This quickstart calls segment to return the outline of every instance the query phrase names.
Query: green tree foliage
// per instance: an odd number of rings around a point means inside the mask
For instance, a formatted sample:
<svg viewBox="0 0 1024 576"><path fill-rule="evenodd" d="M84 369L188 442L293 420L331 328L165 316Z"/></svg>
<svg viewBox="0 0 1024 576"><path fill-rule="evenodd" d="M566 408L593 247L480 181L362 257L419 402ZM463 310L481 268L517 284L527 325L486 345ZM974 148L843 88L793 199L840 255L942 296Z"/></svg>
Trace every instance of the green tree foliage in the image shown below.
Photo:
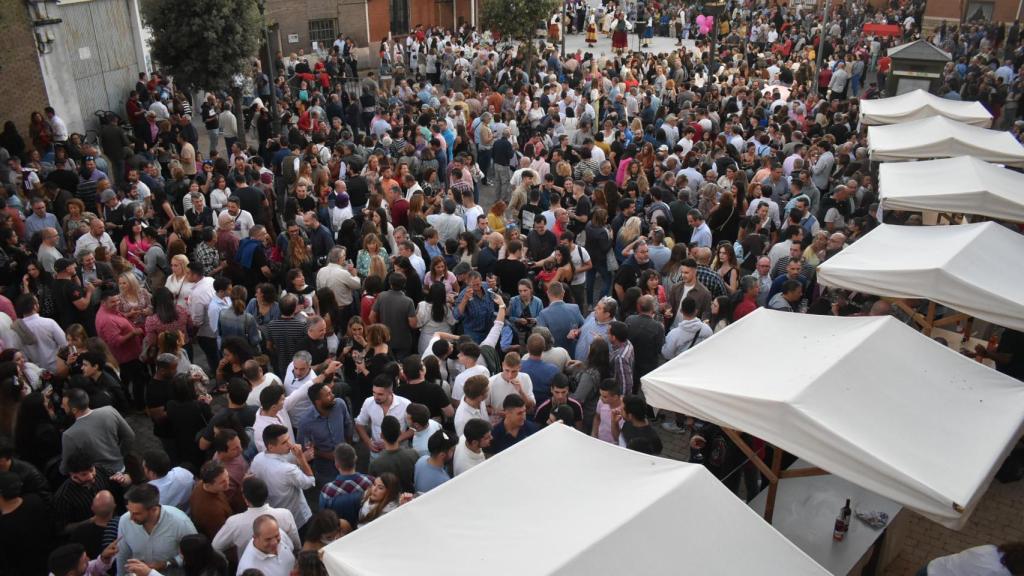
<svg viewBox="0 0 1024 576"><path fill-rule="evenodd" d="M483 26L500 34L503 40L508 39L514 40L524 43L526 50L525 56L527 63L528 69L532 69L532 63L535 46L533 40L536 30L540 28L546 28L546 23L555 12L561 10L563 0L483 0L481 15Z"/></svg>
<svg viewBox="0 0 1024 576"><path fill-rule="evenodd" d="M255 0L143 0L141 7L143 20L152 30L151 54L162 70L172 76L177 83L199 89L210 90L230 87L232 75L248 70L245 63L257 53L262 35L263 22Z"/></svg>
<svg viewBox="0 0 1024 576"><path fill-rule="evenodd" d="M485 27L500 33L503 38L507 37L515 40L524 41L532 39L536 30L545 26L548 19L561 8L561 0L484 0L482 7L482 22Z"/></svg>

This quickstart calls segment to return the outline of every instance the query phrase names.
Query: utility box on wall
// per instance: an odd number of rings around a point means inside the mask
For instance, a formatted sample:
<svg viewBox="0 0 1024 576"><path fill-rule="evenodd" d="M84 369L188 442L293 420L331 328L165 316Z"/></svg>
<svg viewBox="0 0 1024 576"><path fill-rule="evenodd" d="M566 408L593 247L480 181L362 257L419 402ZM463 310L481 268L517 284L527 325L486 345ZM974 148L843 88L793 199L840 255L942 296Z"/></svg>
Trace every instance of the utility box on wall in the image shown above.
<svg viewBox="0 0 1024 576"><path fill-rule="evenodd" d="M888 50L888 55L892 60L891 68L886 82L885 91L886 95L891 97L918 89L922 89L937 95L942 83L942 74L946 64L952 60L952 56L935 45L923 40L917 40L912 42L893 47Z"/></svg>

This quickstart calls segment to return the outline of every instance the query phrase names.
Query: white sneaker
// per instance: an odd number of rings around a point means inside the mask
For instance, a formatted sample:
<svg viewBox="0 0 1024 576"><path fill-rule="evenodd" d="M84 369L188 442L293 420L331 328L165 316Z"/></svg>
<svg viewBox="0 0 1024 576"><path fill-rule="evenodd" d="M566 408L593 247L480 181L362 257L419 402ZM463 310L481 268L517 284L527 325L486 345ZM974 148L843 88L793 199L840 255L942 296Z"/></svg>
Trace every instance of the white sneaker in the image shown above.
<svg viewBox="0 0 1024 576"><path fill-rule="evenodd" d="M667 420L661 424L662 429L672 433L681 434L685 432L685 428L678 426L674 420Z"/></svg>

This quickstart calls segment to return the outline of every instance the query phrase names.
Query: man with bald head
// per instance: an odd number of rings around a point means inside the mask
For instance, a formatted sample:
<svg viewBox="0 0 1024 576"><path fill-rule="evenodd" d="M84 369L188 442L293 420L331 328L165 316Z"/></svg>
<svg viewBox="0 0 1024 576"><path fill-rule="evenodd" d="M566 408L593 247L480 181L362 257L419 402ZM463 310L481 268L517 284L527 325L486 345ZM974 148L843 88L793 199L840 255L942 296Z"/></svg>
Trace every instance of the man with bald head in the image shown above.
<svg viewBox="0 0 1024 576"><path fill-rule="evenodd" d="M107 250L107 254L116 254L117 250L111 238L105 229L105 223L98 218L93 218L90 222L89 227L90 229L88 234L83 234L77 241L75 247L74 254L78 254L84 252L94 252L98 246L104 246Z"/></svg>
<svg viewBox="0 0 1024 576"><path fill-rule="evenodd" d="M101 490L94 495L91 506L92 516L83 521L68 527L69 541L83 545L90 559L97 557L117 537L118 518L115 518L116 502L112 493L108 490Z"/></svg>
<svg viewBox="0 0 1024 576"><path fill-rule="evenodd" d="M498 260L498 255L504 243L504 238L501 233L493 232L484 237L484 247L482 248L478 257L477 268L484 277L493 273Z"/></svg>
<svg viewBox="0 0 1024 576"><path fill-rule="evenodd" d="M253 522L253 537L240 557L237 573L241 574L250 569L256 569L265 576L289 576L294 565L295 561L292 542L280 528L276 518L268 513L256 518Z"/></svg>
<svg viewBox="0 0 1024 576"><path fill-rule="evenodd" d="M829 236L826 246L824 261L835 255L845 247L847 238L846 235L840 232L835 232Z"/></svg>

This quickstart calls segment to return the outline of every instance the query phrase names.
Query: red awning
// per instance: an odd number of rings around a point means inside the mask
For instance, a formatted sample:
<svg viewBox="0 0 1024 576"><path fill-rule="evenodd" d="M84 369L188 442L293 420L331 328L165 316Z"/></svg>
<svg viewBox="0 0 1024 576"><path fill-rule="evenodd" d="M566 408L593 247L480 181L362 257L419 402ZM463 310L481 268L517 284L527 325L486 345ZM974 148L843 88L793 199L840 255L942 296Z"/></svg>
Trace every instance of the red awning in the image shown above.
<svg viewBox="0 0 1024 576"><path fill-rule="evenodd" d="M881 36L891 36L896 37L901 36L902 30L899 25L891 24L868 23L863 25L863 32L868 35Z"/></svg>

